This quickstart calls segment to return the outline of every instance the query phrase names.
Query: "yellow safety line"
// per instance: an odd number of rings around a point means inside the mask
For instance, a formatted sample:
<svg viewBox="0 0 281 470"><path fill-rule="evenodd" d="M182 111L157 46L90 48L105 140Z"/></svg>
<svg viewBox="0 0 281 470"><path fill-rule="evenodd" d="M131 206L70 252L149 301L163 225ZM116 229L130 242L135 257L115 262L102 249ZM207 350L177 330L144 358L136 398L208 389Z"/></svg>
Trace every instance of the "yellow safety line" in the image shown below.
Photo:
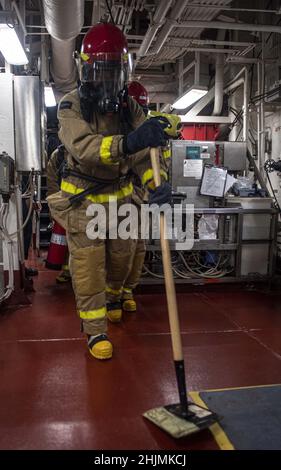
<svg viewBox="0 0 281 470"><path fill-rule="evenodd" d="M233 445L222 428L218 423L212 424L209 428L214 438L218 445L221 450L235 450L234 446ZM194 392L189 392L188 394L197 405L206 408L208 408L204 401L200 398L199 392L196 392L192 391Z"/></svg>
<svg viewBox="0 0 281 470"><path fill-rule="evenodd" d="M234 387L218 389L212 389L204 390L204 392L217 392L235 390L245 389L260 388L265 388L270 387L281 386L281 384L270 384L266 385L257 385L238 387Z"/></svg>

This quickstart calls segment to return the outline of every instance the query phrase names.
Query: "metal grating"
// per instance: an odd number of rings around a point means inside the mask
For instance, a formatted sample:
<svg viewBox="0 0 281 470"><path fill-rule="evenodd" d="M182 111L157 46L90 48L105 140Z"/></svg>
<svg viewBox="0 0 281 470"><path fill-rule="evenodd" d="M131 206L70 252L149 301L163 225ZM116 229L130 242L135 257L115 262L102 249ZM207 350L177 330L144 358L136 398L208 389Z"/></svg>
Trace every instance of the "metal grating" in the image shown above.
<svg viewBox="0 0 281 470"><path fill-rule="evenodd" d="M190 20L196 20L209 21L214 19L220 14L220 10L216 8L211 8L212 5L218 6L219 5L223 6L230 5L231 0L196 0L196 4L206 5L206 8L194 7L193 9L190 2L180 19L181 21ZM175 62L177 58L181 56L186 49L186 46L181 48L179 47L175 47L163 46L159 54L153 56L149 51L146 57L142 58L140 61L140 66L144 68L154 65L155 66L170 62ZM199 38L203 30L194 28L190 29L184 28L175 28L172 29L171 34L174 38L190 39L195 38Z"/></svg>

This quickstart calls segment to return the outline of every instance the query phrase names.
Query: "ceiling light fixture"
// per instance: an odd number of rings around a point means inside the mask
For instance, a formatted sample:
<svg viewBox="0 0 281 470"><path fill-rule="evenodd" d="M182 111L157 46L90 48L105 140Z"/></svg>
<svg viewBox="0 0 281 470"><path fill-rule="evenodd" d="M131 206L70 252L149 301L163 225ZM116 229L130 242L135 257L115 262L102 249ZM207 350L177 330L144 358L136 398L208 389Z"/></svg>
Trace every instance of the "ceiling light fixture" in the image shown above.
<svg viewBox="0 0 281 470"><path fill-rule="evenodd" d="M14 28L2 23L0 25L0 50L4 57L7 63L13 65L24 65L28 64L28 60L17 34Z"/></svg>
<svg viewBox="0 0 281 470"><path fill-rule="evenodd" d="M197 85L194 85L183 95L176 100L172 106L172 108L182 110L187 108L194 103L200 99L208 93L208 89L205 87Z"/></svg>

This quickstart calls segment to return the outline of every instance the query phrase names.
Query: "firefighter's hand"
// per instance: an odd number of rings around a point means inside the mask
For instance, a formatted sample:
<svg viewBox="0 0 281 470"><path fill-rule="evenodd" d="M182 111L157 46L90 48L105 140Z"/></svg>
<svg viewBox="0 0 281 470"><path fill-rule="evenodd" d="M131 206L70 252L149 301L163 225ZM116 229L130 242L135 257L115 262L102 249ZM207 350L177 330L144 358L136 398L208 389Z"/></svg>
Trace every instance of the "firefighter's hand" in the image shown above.
<svg viewBox="0 0 281 470"><path fill-rule="evenodd" d="M170 137L178 137L181 131L182 127L181 119L180 119L179 115L162 113L154 111L150 111L147 119L152 118L156 119L165 126L164 129L165 134Z"/></svg>
<svg viewBox="0 0 281 470"><path fill-rule="evenodd" d="M154 147L165 146L167 138L163 130L166 124L162 123L157 119L152 118L147 120L140 126L135 130L123 138L123 149L124 153L130 155L149 147Z"/></svg>
<svg viewBox="0 0 281 470"><path fill-rule="evenodd" d="M148 199L149 204L156 204L160 205L165 204L169 204L171 203L172 195L171 186L168 182L164 182L154 190L149 190L149 201Z"/></svg>

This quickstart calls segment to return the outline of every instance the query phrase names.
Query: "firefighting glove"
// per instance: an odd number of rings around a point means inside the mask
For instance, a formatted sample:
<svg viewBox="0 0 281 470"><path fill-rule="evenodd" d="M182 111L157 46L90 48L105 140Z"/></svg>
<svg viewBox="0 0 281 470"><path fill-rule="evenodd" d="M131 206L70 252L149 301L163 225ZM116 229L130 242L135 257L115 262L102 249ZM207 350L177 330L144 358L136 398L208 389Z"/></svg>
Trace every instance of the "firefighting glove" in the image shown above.
<svg viewBox="0 0 281 470"><path fill-rule="evenodd" d="M166 145L167 136L165 134L163 129L165 128L166 124L161 123L158 119L153 119L153 118L144 122L143 124L123 138L123 152L128 155L133 154L139 151L149 147L157 147Z"/></svg>
<svg viewBox="0 0 281 470"><path fill-rule="evenodd" d="M171 204L172 194L171 186L168 182L164 182L154 190L149 189L149 196L148 203L151 204L157 204L160 206L163 204Z"/></svg>
<svg viewBox="0 0 281 470"><path fill-rule="evenodd" d="M182 125L180 116L174 114L170 114L162 113L154 111L150 111L148 115L148 119L149 119L153 118L164 124L165 124L164 131L170 138L175 138L179 137L180 134L182 129Z"/></svg>

